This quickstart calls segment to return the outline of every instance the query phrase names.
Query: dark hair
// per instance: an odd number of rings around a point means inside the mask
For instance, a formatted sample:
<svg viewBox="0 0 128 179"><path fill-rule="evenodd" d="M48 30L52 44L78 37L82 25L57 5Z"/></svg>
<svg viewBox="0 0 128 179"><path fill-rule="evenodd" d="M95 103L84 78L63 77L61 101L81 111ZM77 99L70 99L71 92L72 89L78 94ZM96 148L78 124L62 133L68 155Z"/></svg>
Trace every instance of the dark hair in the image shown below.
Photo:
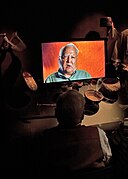
<svg viewBox="0 0 128 179"><path fill-rule="evenodd" d="M85 35L85 39L88 40L93 40L100 39L100 35L99 32L95 31L90 31Z"/></svg>
<svg viewBox="0 0 128 179"><path fill-rule="evenodd" d="M68 90L62 93L58 98L56 104L56 116L58 121L60 125L65 126L73 126L79 124L82 120L84 116L85 99L84 99L83 95L76 90L72 89L74 90Z"/></svg>

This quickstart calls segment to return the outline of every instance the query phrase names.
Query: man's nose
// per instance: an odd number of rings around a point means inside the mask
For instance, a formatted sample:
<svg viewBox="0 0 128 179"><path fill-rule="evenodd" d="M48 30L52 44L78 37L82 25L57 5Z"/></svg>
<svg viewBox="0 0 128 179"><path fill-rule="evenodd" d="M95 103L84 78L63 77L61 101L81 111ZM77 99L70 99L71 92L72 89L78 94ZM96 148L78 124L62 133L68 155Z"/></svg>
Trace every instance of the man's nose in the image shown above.
<svg viewBox="0 0 128 179"><path fill-rule="evenodd" d="M72 56L70 54L67 58L67 62L71 62L72 60Z"/></svg>

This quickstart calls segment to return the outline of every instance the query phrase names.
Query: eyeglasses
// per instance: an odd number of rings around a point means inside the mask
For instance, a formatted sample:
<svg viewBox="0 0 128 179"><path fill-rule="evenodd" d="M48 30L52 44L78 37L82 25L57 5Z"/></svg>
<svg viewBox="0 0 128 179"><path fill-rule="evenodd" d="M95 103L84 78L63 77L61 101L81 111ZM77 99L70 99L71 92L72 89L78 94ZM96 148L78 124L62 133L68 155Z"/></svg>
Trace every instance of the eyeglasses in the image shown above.
<svg viewBox="0 0 128 179"><path fill-rule="evenodd" d="M75 56L68 54L66 54L62 56L62 59L66 59L71 58L72 59L76 59L77 56Z"/></svg>

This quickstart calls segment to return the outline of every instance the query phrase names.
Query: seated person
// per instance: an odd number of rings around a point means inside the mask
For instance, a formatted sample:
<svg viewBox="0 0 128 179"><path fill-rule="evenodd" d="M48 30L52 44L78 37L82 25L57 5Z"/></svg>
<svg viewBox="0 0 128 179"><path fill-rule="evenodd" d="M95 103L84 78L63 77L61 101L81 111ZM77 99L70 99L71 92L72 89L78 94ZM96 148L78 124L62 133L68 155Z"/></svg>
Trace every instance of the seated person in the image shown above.
<svg viewBox="0 0 128 179"><path fill-rule="evenodd" d="M46 83L55 82L65 81L76 80L80 80L87 79L91 78L91 76L87 71L83 70L78 70L76 67L77 60L79 51L77 47L72 43L70 43L60 49L59 56L59 67L58 71L48 76L46 80L45 81Z"/></svg>
<svg viewBox="0 0 128 179"><path fill-rule="evenodd" d="M109 164L110 160L112 156L111 150L108 139L105 132L101 129L97 127L89 126L82 125L81 123L83 119L84 115L85 104L85 100L81 93L76 90L67 90L58 96L56 104L56 115L58 122L57 126L46 130L39 134L38 138L39 146L39 151L35 153L37 153L38 157L36 157L41 173L51 175L55 176L60 173L64 174L85 169L104 167ZM38 148L37 146L36 144L36 148Z"/></svg>

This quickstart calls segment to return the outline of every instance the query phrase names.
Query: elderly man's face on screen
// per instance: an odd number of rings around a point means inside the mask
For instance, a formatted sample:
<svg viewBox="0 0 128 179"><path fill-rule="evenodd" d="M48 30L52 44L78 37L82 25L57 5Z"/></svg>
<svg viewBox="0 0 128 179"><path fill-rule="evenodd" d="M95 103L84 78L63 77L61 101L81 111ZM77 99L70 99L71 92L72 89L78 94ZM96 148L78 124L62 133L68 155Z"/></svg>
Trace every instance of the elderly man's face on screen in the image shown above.
<svg viewBox="0 0 128 179"><path fill-rule="evenodd" d="M62 56L63 62L62 67L63 65L63 69L65 73L71 75L76 69L77 55L75 47L71 46L67 46L69 47L66 47L64 51Z"/></svg>

